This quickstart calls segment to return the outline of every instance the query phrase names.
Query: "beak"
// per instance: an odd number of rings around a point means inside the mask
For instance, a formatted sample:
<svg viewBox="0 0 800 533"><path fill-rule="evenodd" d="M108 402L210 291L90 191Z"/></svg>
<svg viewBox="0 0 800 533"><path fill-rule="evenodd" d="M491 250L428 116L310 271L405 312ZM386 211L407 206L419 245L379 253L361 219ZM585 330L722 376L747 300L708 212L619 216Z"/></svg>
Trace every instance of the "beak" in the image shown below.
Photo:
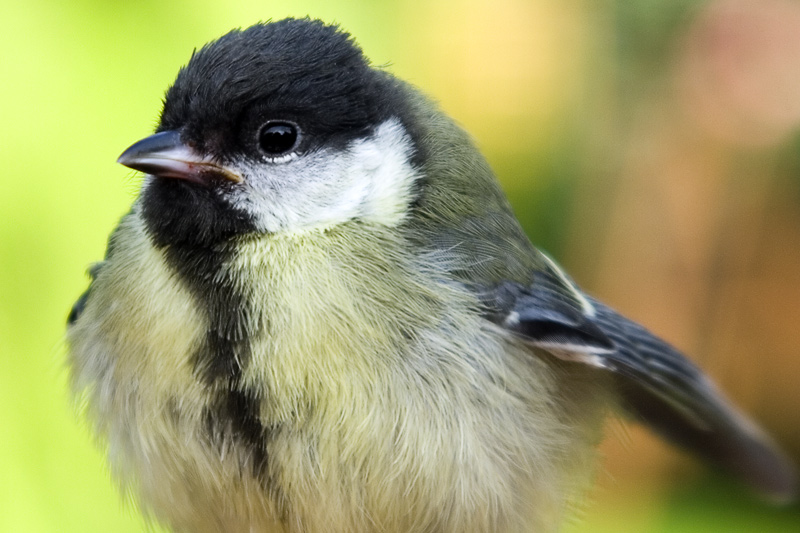
<svg viewBox="0 0 800 533"><path fill-rule="evenodd" d="M212 158L199 154L180 140L180 133L175 129L154 134L139 141L132 145L119 156L117 162L130 168L161 178L172 178L181 179L200 184L207 185L214 176L236 183L242 182L242 178L239 174L215 162Z"/></svg>

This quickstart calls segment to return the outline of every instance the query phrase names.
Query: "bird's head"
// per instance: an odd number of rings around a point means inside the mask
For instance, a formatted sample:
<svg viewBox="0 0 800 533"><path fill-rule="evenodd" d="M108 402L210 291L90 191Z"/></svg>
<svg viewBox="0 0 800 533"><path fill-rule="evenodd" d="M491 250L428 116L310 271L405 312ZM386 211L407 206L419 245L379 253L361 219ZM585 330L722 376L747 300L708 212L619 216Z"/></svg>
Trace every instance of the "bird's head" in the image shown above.
<svg viewBox="0 0 800 533"><path fill-rule="evenodd" d="M329 228L354 219L382 225L398 225L405 217L419 173L414 161L419 151L408 119L408 88L386 72L373 68L349 35L334 26L307 19L287 19L231 32L194 53L167 92L157 133L132 145L118 159L122 164L149 174L143 189L141 208L151 234L163 244L183 243L209 245L238 234L296 232Z"/></svg>

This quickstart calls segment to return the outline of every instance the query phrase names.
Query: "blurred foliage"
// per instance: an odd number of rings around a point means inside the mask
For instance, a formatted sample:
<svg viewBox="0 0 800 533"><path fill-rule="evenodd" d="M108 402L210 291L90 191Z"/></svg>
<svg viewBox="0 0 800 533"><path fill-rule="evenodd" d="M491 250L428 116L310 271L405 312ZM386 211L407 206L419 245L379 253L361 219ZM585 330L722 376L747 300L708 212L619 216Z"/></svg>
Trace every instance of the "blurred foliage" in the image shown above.
<svg viewBox="0 0 800 533"><path fill-rule="evenodd" d="M764 533L784 533L795 530L800 522L800 507L794 506L775 509L758 502L751 495L732 485L728 480L712 477L698 483L676 489L668 500L668 509L673 511L665 516L661 530L688 533L704 533L714 531L758 531Z"/></svg>
<svg viewBox="0 0 800 533"><path fill-rule="evenodd" d="M793 0L494 0L348 2L343 0L194 2L33 1L0 4L0 92L0 211L0 425L0 531L141 531L145 526L130 504L124 506L104 467L102 456L70 402L61 338L68 307L86 286L85 267L102 256L107 235L135 197L140 179L114 163L120 151L152 130L165 89L193 49L231 29L269 18L310 15L339 23L355 35L373 61L423 88L472 133L498 174L531 239L560 259L584 286L696 356L738 403L760 420L795 457L800 456L800 394L795 383L800 372L800 202L800 4ZM800 527L798 508L776 509L762 505L722 481L703 478L696 466L637 427L620 432L614 423L602 452L608 458L582 517L568 531L787 531Z"/></svg>

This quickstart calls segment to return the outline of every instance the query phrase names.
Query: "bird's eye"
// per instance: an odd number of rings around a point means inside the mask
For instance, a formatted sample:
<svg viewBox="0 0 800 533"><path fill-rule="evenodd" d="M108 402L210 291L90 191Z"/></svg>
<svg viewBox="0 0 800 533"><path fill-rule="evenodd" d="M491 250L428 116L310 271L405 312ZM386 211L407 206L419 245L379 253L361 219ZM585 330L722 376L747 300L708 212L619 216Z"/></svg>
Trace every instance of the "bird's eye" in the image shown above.
<svg viewBox="0 0 800 533"><path fill-rule="evenodd" d="M284 154L292 150L296 145L299 137L298 128L292 123L280 121L269 121L261 129L259 133L259 144L262 150L269 156L276 156Z"/></svg>

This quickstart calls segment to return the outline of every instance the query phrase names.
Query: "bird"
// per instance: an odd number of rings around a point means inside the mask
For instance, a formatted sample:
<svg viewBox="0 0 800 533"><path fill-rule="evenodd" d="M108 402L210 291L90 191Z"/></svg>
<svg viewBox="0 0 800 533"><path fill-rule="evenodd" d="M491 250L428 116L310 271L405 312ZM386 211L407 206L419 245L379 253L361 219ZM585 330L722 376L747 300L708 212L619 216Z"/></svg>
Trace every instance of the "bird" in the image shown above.
<svg viewBox="0 0 800 533"><path fill-rule="evenodd" d="M140 193L109 238L105 259L90 268L91 284L68 314L67 339L73 386L105 447L112 474L148 518L179 532L555 532L581 501L594 473L606 418L629 417L774 500L789 500L797 489L793 465L767 435L727 400L706 375L675 348L580 289L555 261L530 243L489 166L467 133L417 88L370 62L352 36L338 26L307 17L265 22L231 32L195 51L167 90L156 132L125 149L118 162L145 175Z"/></svg>

